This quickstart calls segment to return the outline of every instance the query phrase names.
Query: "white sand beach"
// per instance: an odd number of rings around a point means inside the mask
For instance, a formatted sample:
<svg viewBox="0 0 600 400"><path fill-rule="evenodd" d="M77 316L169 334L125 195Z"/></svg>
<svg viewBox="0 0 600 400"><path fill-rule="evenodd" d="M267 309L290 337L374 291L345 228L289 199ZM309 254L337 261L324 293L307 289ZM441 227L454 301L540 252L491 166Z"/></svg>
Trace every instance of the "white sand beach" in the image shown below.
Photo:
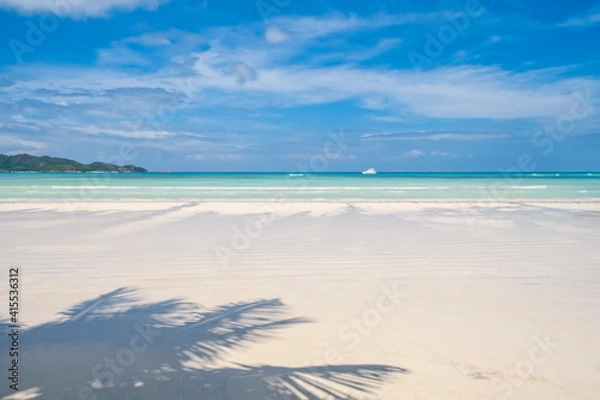
<svg viewBox="0 0 600 400"><path fill-rule="evenodd" d="M5 269L19 267L22 330L20 392L15 394L2 384L0 398L97 399L374 399L403 400L430 399L595 400L600 398L600 202L527 202L474 204L466 202L278 202L94 201L75 203L52 201L1 201L0 206L0 255ZM8 299L8 285L1 285L0 297Z"/></svg>

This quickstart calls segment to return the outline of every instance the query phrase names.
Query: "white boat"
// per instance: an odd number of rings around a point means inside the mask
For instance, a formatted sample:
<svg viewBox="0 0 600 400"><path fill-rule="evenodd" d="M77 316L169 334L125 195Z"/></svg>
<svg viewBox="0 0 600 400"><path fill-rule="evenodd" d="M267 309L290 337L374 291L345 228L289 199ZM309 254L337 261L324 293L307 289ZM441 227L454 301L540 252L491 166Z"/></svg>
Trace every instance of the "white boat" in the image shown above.
<svg viewBox="0 0 600 400"><path fill-rule="evenodd" d="M362 171L363 176L364 175L367 175L376 174L377 172L374 168L370 168L364 171Z"/></svg>

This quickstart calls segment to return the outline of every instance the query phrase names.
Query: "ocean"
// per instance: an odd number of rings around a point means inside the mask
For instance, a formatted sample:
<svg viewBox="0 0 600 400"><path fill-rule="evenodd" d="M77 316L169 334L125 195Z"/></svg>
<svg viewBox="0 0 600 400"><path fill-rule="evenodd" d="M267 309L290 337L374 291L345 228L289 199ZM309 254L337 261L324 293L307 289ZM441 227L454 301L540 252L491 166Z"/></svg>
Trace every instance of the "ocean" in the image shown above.
<svg viewBox="0 0 600 400"><path fill-rule="evenodd" d="M114 199L274 199L370 199L374 200L447 199L468 199L486 201L509 199L600 199L600 173L530 173L526 174L472 173L379 173L375 175L365 175L358 173L119 173L0 173L0 199L54 199L77 200Z"/></svg>

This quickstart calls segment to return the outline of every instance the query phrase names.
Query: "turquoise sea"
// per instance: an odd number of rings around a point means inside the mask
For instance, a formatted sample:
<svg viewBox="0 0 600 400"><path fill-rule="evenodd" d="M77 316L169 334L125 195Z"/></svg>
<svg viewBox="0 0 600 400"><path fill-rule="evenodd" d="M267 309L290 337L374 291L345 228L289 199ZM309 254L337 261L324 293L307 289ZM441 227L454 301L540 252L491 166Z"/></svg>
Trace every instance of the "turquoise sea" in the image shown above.
<svg viewBox="0 0 600 400"><path fill-rule="evenodd" d="M127 173L119 174L99 173L0 173L0 199L78 199L82 200L105 199L297 199L378 199L383 200L406 199L472 199L481 200L514 199L600 199L600 173L539 173L519 174L477 173L379 173L375 175L365 175L357 173Z"/></svg>

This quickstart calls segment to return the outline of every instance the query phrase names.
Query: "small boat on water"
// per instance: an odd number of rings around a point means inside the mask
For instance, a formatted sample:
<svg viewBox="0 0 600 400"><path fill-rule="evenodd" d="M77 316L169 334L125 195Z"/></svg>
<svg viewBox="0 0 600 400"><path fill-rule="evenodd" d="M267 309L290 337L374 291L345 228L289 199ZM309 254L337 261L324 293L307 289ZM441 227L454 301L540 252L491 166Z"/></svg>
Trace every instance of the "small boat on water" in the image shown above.
<svg viewBox="0 0 600 400"><path fill-rule="evenodd" d="M365 175L372 175L377 173L377 172L374 168L370 168L364 171L362 171L362 174Z"/></svg>

